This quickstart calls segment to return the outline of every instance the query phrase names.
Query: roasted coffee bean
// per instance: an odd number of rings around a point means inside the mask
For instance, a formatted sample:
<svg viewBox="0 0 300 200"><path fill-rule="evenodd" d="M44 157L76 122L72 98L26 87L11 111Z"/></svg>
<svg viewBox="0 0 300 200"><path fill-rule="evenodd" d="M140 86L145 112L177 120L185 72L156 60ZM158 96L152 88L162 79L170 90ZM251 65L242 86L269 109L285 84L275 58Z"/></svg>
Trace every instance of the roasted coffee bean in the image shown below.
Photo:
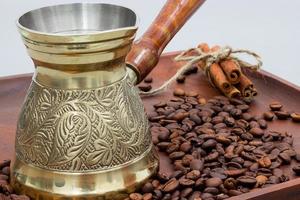
<svg viewBox="0 0 300 200"><path fill-rule="evenodd" d="M188 179L195 180L199 178L201 174L199 170L194 170L190 171L190 172L186 174L186 178Z"/></svg>
<svg viewBox="0 0 300 200"><path fill-rule="evenodd" d="M259 176L255 176L257 177L255 178L257 182L256 183L255 187L260 187L264 185L265 185L266 181L267 183L268 178L266 176L260 175Z"/></svg>
<svg viewBox="0 0 300 200"><path fill-rule="evenodd" d="M212 139L209 139L203 143L202 146L203 149L210 149L215 147L217 143L216 140Z"/></svg>
<svg viewBox="0 0 300 200"><path fill-rule="evenodd" d="M191 188L186 188L182 190L180 194L181 199L184 198L188 197L193 191L193 189Z"/></svg>
<svg viewBox="0 0 300 200"><path fill-rule="evenodd" d="M223 200L228 198L230 197L226 194L223 193L219 194L216 196L216 200Z"/></svg>
<svg viewBox="0 0 300 200"><path fill-rule="evenodd" d="M254 137L253 136L253 135L247 132L248 133L243 133L240 137L241 139L249 141L252 141Z"/></svg>
<svg viewBox="0 0 300 200"><path fill-rule="evenodd" d="M242 111L240 109L234 108L230 111L230 114L235 118L240 118L242 114Z"/></svg>
<svg viewBox="0 0 300 200"><path fill-rule="evenodd" d="M268 121L272 121L275 116L275 114L271 112L265 112L263 115L264 119Z"/></svg>
<svg viewBox="0 0 300 200"><path fill-rule="evenodd" d="M266 120L262 119L260 119L257 121L260 126L260 128L265 129L267 128L267 124Z"/></svg>
<svg viewBox="0 0 300 200"><path fill-rule="evenodd" d="M2 170L2 168L7 167L9 167L11 162L11 160L2 160L4 161L0 161L0 170Z"/></svg>
<svg viewBox="0 0 300 200"><path fill-rule="evenodd" d="M191 67L187 69L182 73L185 75L189 75L195 73L199 72L198 71L198 67L196 66L191 66Z"/></svg>
<svg viewBox="0 0 300 200"><path fill-rule="evenodd" d="M241 117L243 117L241 118L247 121L251 121L253 118L253 116L249 113L245 112L247 113L242 113Z"/></svg>
<svg viewBox="0 0 300 200"><path fill-rule="evenodd" d="M201 200L203 199L204 200L213 200L213 195L210 193L202 193L201 196Z"/></svg>
<svg viewBox="0 0 300 200"><path fill-rule="evenodd" d="M180 88L176 88L173 93L174 96L184 96L185 95L185 91L184 90Z"/></svg>
<svg viewBox="0 0 300 200"><path fill-rule="evenodd" d="M291 157L289 156L290 155L284 152L283 152L279 154L279 156L283 161L285 164L289 164L291 161Z"/></svg>
<svg viewBox="0 0 300 200"><path fill-rule="evenodd" d="M290 113L289 113L286 111L276 111L274 112L278 119L283 120L284 120L290 117Z"/></svg>
<svg viewBox="0 0 300 200"><path fill-rule="evenodd" d="M237 190L229 190L228 193L229 196L237 196L243 194L241 191Z"/></svg>
<svg viewBox="0 0 300 200"><path fill-rule="evenodd" d="M179 184L184 187L190 187L194 185L195 183L195 181L190 179L182 178L183 179L179 179Z"/></svg>
<svg viewBox="0 0 300 200"><path fill-rule="evenodd" d="M166 182L162 188L163 193L164 192L168 192L166 193L171 192L175 190L176 190L179 185L179 181L174 178L171 179L167 182Z"/></svg>
<svg viewBox="0 0 300 200"><path fill-rule="evenodd" d="M214 178L210 178L205 181L206 188L207 187L217 187L219 186L223 183L222 179L221 179L217 177L212 177Z"/></svg>
<svg viewBox="0 0 300 200"><path fill-rule="evenodd" d="M158 200L162 198L163 196L162 192L161 191L156 189L156 190L153 191L153 199Z"/></svg>
<svg viewBox="0 0 300 200"><path fill-rule="evenodd" d="M224 187L229 190L234 189L236 189L237 185L237 183L236 179L232 178L227 178L224 182Z"/></svg>
<svg viewBox="0 0 300 200"><path fill-rule="evenodd" d="M247 176L241 176L237 178L237 181L242 185L248 187L254 187L256 185L257 181L255 177Z"/></svg>
<svg viewBox="0 0 300 200"><path fill-rule="evenodd" d="M272 169L274 170L272 171L274 176L275 176L279 177L283 175L283 171L281 169L277 168L274 168L276 169Z"/></svg>
<svg viewBox="0 0 300 200"><path fill-rule="evenodd" d="M152 200L153 196L152 193L145 193L143 196L143 200Z"/></svg>
<svg viewBox="0 0 300 200"><path fill-rule="evenodd" d="M150 91L152 88L153 87L149 84L147 84L141 83L138 87L141 91L146 92Z"/></svg>
<svg viewBox="0 0 300 200"><path fill-rule="evenodd" d="M145 184L142 188L142 192L147 193L151 193L154 189L153 185L151 185L153 184L149 182Z"/></svg>
<svg viewBox="0 0 300 200"><path fill-rule="evenodd" d="M179 75L176 79L177 83L184 83L185 82L186 76L184 75Z"/></svg>
<svg viewBox="0 0 300 200"><path fill-rule="evenodd" d="M10 174L10 167L8 166L4 167L2 169L2 174L9 176Z"/></svg>
<svg viewBox="0 0 300 200"><path fill-rule="evenodd" d="M143 196L139 193L131 193L129 196L130 199L133 200L143 200Z"/></svg>
<svg viewBox="0 0 300 200"><path fill-rule="evenodd" d="M217 195L219 192L218 188L214 187L206 187L203 192L205 193L209 193L215 195Z"/></svg>
<svg viewBox="0 0 300 200"><path fill-rule="evenodd" d="M190 163L190 168L193 170L201 170L199 171L203 170L204 166L204 164L203 160L199 159L193 159Z"/></svg>
<svg viewBox="0 0 300 200"><path fill-rule="evenodd" d="M270 102L269 106L272 111L279 111L282 107L282 105L278 102L275 101L271 103Z"/></svg>
<svg viewBox="0 0 300 200"><path fill-rule="evenodd" d="M224 173L229 176L233 176L233 177L242 175L243 174L248 170L244 168L240 169L233 169L225 170Z"/></svg>
<svg viewBox="0 0 300 200"><path fill-rule="evenodd" d="M269 168L270 167L272 163L269 157L268 156L264 156L262 157L257 161L260 166L264 168Z"/></svg>
<svg viewBox="0 0 300 200"><path fill-rule="evenodd" d="M253 129L252 127L249 131L249 134L250 132L253 136L257 137L261 137L264 133L264 132L261 128L255 127Z"/></svg>
<svg viewBox="0 0 300 200"><path fill-rule="evenodd" d="M146 83L152 83L153 82L153 78L149 76L145 78L144 81Z"/></svg>
<svg viewBox="0 0 300 200"><path fill-rule="evenodd" d="M296 165L298 166L294 166L292 169L298 177L300 174L300 165Z"/></svg>
<svg viewBox="0 0 300 200"><path fill-rule="evenodd" d="M160 172L157 174L158 179L163 182L165 182L169 180L170 179L170 175L169 177L166 173Z"/></svg>
<svg viewBox="0 0 300 200"><path fill-rule="evenodd" d="M294 113L290 114L291 117L294 122L300 122L300 113Z"/></svg>

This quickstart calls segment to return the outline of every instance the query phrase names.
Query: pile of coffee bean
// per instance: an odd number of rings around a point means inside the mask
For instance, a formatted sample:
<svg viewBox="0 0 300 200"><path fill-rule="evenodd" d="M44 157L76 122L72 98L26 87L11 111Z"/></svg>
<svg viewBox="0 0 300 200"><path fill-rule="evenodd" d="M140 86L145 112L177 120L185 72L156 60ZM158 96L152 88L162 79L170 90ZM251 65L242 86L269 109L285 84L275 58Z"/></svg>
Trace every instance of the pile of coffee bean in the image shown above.
<svg viewBox="0 0 300 200"><path fill-rule="evenodd" d="M5 160L1 162L0 163L0 200L30 200L29 197L28 197L24 195L18 195L14 194L14 192L10 184L9 185L10 175L10 160Z"/></svg>
<svg viewBox="0 0 300 200"><path fill-rule="evenodd" d="M174 89L174 97L166 102L161 102L154 105L155 111L148 114L152 134L159 137L153 137L153 142L158 150L165 153L172 162L173 170L171 174L160 172L143 186L139 192L130 194L127 200L198 200L219 200L242 194L259 188L263 188L289 180L289 176L284 173L280 166L290 164L292 160L300 161L300 155L293 149L293 138L290 133L268 130L268 124L265 119L270 120L265 112L262 116L254 116L250 111L250 105L239 99L229 99L223 96L217 96L207 101L194 92L189 92L179 89ZM300 167L292 169L300 175ZM271 110L275 109L272 104ZM279 115L275 113L279 119Z"/></svg>

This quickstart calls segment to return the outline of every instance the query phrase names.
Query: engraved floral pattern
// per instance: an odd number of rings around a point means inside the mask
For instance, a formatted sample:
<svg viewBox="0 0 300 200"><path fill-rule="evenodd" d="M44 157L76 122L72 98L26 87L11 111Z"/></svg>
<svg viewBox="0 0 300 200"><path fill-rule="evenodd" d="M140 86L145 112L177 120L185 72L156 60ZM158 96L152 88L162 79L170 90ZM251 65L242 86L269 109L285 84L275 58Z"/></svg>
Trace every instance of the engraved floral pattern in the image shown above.
<svg viewBox="0 0 300 200"><path fill-rule="evenodd" d="M64 90L48 88L33 82L30 88L19 119L16 138L16 152L19 159L25 162L42 168L65 171L79 172L84 171L105 169L122 165L135 159L150 148L150 137L147 119L145 115L143 106L136 89L126 77L123 80L108 86L102 88L89 90Z"/></svg>

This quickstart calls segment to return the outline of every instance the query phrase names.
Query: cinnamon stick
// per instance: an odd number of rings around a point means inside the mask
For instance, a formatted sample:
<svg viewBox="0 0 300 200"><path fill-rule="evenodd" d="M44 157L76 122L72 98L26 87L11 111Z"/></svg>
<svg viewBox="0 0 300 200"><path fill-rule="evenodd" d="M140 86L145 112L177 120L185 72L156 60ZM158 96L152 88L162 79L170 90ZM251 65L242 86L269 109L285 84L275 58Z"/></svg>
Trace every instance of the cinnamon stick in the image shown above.
<svg viewBox="0 0 300 200"><path fill-rule="evenodd" d="M246 98L252 98L253 96L252 92L254 89L254 87L252 81L249 79L243 74L242 73L240 77L240 81L237 85L237 87L241 92L242 96ZM257 95L257 91L256 94L255 93L253 94Z"/></svg>
<svg viewBox="0 0 300 200"><path fill-rule="evenodd" d="M226 94L225 95L230 98L236 98L241 96L241 92L234 86L232 86L230 91Z"/></svg>
<svg viewBox="0 0 300 200"><path fill-rule="evenodd" d="M209 71L210 75L213 82L216 87L218 88L226 95L232 90L232 86L228 81L226 77L218 63L214 63L210 66Z"/></svg>
<svg viewBox="0 0 300 200"><path fill-rule="evenodd" d="M237 63L233 60L232 59L228 59L221 62L220 61L220 65L222 69L226 75L231 84L237 84L240 80L241 72L240 68Z"/></svg>

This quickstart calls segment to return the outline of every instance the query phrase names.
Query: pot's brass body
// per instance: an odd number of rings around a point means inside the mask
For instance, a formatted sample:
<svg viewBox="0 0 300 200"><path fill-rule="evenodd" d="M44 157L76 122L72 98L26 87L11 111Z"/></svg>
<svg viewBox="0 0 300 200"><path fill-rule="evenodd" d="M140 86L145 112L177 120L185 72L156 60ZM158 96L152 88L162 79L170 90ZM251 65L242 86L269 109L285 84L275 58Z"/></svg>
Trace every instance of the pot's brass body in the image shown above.
<svg viewBox="0 0 300 200"><path fill-rule="evenodd" d="M29 29L20 23L19 27L21 35L29 53L35 64L36 70L19 118L16 137L16 155L13 167L12 182L17 192L26 194L35 199L45 200L68 199L119 199L123 198L151 176L157 170L158 164L157 155L152 146L148 123L141 100L136 89L133 84L132 71L126 68L124 61L135 35L137 28L136 26L123 27L106 31L88 31L83 34L75 34L45 33Z"/></svg>

